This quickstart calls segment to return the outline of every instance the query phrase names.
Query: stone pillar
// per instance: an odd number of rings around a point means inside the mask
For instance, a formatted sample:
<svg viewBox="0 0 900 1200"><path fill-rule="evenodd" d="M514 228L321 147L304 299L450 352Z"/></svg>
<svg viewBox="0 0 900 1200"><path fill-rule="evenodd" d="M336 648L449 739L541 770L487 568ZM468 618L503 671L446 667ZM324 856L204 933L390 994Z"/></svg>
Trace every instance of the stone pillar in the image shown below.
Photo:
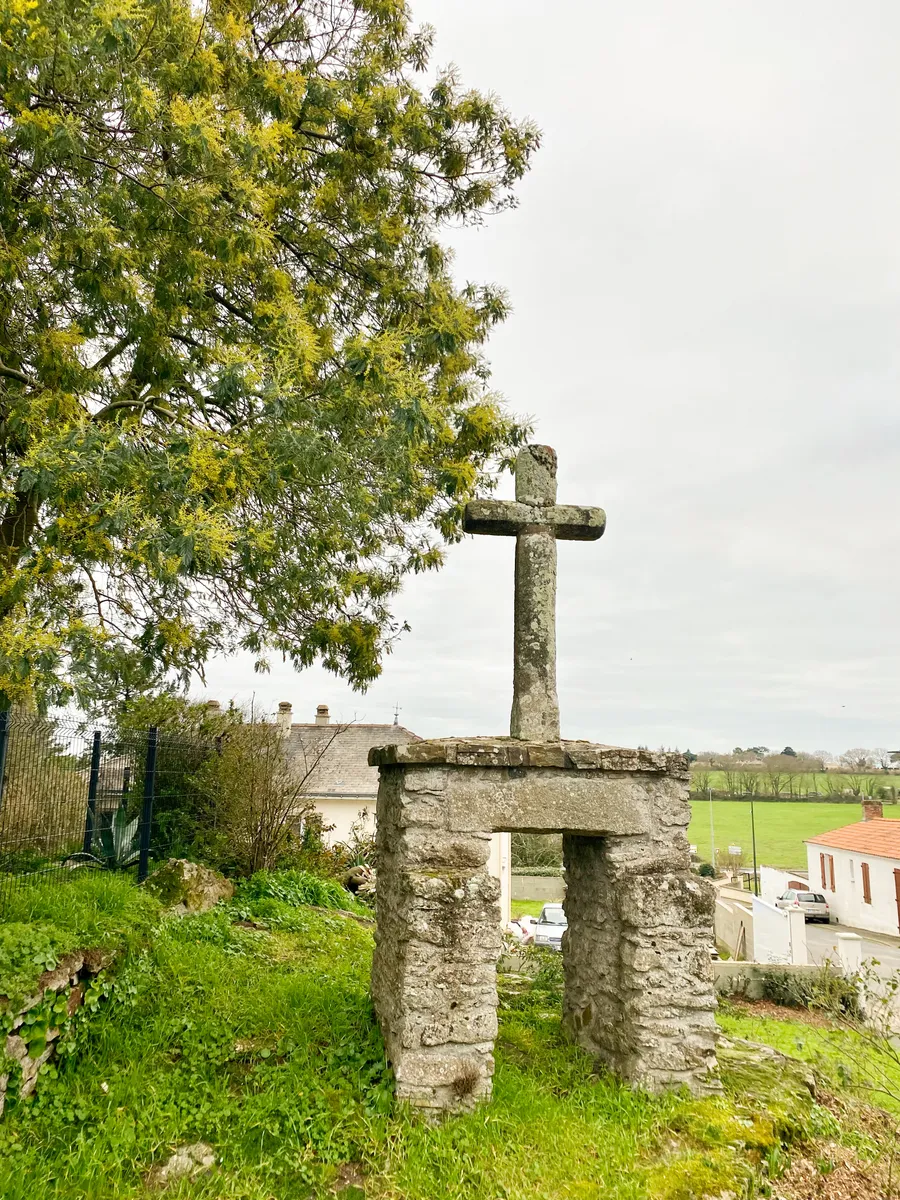
<svg viewBox="0 0 900 1200"><path fill-rule="evenodd" d="M576 1042L626 1080L653 1091L685 1084L698 1095L717 1091L712 965L714 893L711 885L690 872L688 768L681 756L583 743L526 743L512 738L427 741L372 749L368 762L380 768L377 820L378 879L376 948L371 986L399 1097L428 1110L466 1108L490 1094L497 1006L496 963L500 948L498 885L487 870L492 830L562 830L568 885L568 929L563 939L565 1022Z"/></svg>
<svg viewBox="0 0 900 1200"><path fill-rule="evenodd" d="M500 952L499 885L487 872L491 833L449 831L444 795L449 767L382 767L377 806L377 933L372 978L373 997L388 1056L394 1070L397 1096L422 1108L439 1110L471 1108L477 1100L490 1096L497 1018L496 962Z"/></svg>
<svg viewBox="0 0 900 1200"><path fill-rule="evenodd" d="M685 786L673 779L653 797L651 831L645 835L606 838L566 834L563 839L567 884L566 909L569 927L563 941L565 984L563 1007L565 1025L576 1042L621 1077L652 1092L685 1084L697 1095L720 1091L716 1070L715 998L711 960L714 899L712 885L690 873L686 828L689 815Z"/></svg>

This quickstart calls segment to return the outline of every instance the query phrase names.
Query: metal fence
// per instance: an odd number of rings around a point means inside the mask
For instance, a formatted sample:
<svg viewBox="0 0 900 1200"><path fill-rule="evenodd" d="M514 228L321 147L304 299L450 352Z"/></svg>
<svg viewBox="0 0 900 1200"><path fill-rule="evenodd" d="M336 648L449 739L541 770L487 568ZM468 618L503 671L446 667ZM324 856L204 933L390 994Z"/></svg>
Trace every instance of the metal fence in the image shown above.
<svg viewBox="0 0 900 1200"><path fill-rule="evenodd" d="M136 732L99 728L10 711L0 712L0 892L27 877L39 875L62 878L75 869L101 869L134 872L141 882L155 861L185 849L195 802L190 783L191 773L212 750L207 744L175 738L155 728Z"/></svg>

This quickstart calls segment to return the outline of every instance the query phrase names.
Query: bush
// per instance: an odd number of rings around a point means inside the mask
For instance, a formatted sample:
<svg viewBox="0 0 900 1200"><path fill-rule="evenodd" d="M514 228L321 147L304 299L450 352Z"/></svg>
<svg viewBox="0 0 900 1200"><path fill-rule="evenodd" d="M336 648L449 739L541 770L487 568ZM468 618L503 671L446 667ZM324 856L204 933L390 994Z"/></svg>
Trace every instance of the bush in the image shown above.
<svg viewBox="0 0 900 1200"><path fill-rule="evenodd" d="M235 904L269 898L295 905L310 905L323 908L345 909L353 905L353 897L334 880L321 877L302 870L289 869L275 872L264 870L259 871L239 885L235 897Z"/></svg>
<svg viewBox="0 0 900 1200"><path fill-rule="evenodd" d="M715 868L710 862L702 862L697 869L697 874L706 878L715 878L717 873Z"/></svg>
<svg viewBox="0 0 900 1200"><path fill-rule="evenodd" d="M825 966L818 972L767 972L763 975L762 984L763 998L775 1004L785 1006L821 1010L839 1016L861 1017L860 999L855 980L839 974Z"/></svg>
<svg viewBox="0 0 900 1200"><path fill-rule="evenodd" d="M559 869L562 864L562 836L558 834L531 834L514 832L511 836L511 860L514 868L529 868L538 867Z"/></svg>

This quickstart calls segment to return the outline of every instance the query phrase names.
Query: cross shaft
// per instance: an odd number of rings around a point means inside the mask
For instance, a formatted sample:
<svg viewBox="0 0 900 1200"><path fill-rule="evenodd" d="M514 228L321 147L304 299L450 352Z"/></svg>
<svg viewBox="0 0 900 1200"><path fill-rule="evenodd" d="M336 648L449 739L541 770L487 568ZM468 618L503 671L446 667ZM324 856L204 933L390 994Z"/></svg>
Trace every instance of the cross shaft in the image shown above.
<svg viewBox="0 0 900 1200"><path fill-rule="evenodd" d="M604 533L606 518L602 508L556 505L556 453L550 446L533 445L525 447L518 455L515 468L516 501L474 501L467 504L463 528L470 533L516 537L514 624L514 679L510 732L513 737L533 741L560 741L559 709L556 685L556 632L555 628L557 540L596 540Z"/></svg>

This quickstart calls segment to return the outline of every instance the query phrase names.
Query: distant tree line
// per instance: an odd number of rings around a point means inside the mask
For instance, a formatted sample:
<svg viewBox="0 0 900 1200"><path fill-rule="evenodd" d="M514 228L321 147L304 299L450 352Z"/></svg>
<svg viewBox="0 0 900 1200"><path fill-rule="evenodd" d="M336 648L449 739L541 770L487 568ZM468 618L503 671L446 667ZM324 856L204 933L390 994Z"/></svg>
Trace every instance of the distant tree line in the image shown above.
<svg viewBox="0 0 900 1200"><path fill-rule="evenodd" d="M830 753L797 751L788 745L778 754L763 746L735 747L730 754L707 751L690 755L693 789L696 793L710 791L731 796L773 796L777 798L818 794L829 796L876 796L897 790L886 786L885 776L900 769L891 751L885 748L851 748L836 759Z"/></svg>

